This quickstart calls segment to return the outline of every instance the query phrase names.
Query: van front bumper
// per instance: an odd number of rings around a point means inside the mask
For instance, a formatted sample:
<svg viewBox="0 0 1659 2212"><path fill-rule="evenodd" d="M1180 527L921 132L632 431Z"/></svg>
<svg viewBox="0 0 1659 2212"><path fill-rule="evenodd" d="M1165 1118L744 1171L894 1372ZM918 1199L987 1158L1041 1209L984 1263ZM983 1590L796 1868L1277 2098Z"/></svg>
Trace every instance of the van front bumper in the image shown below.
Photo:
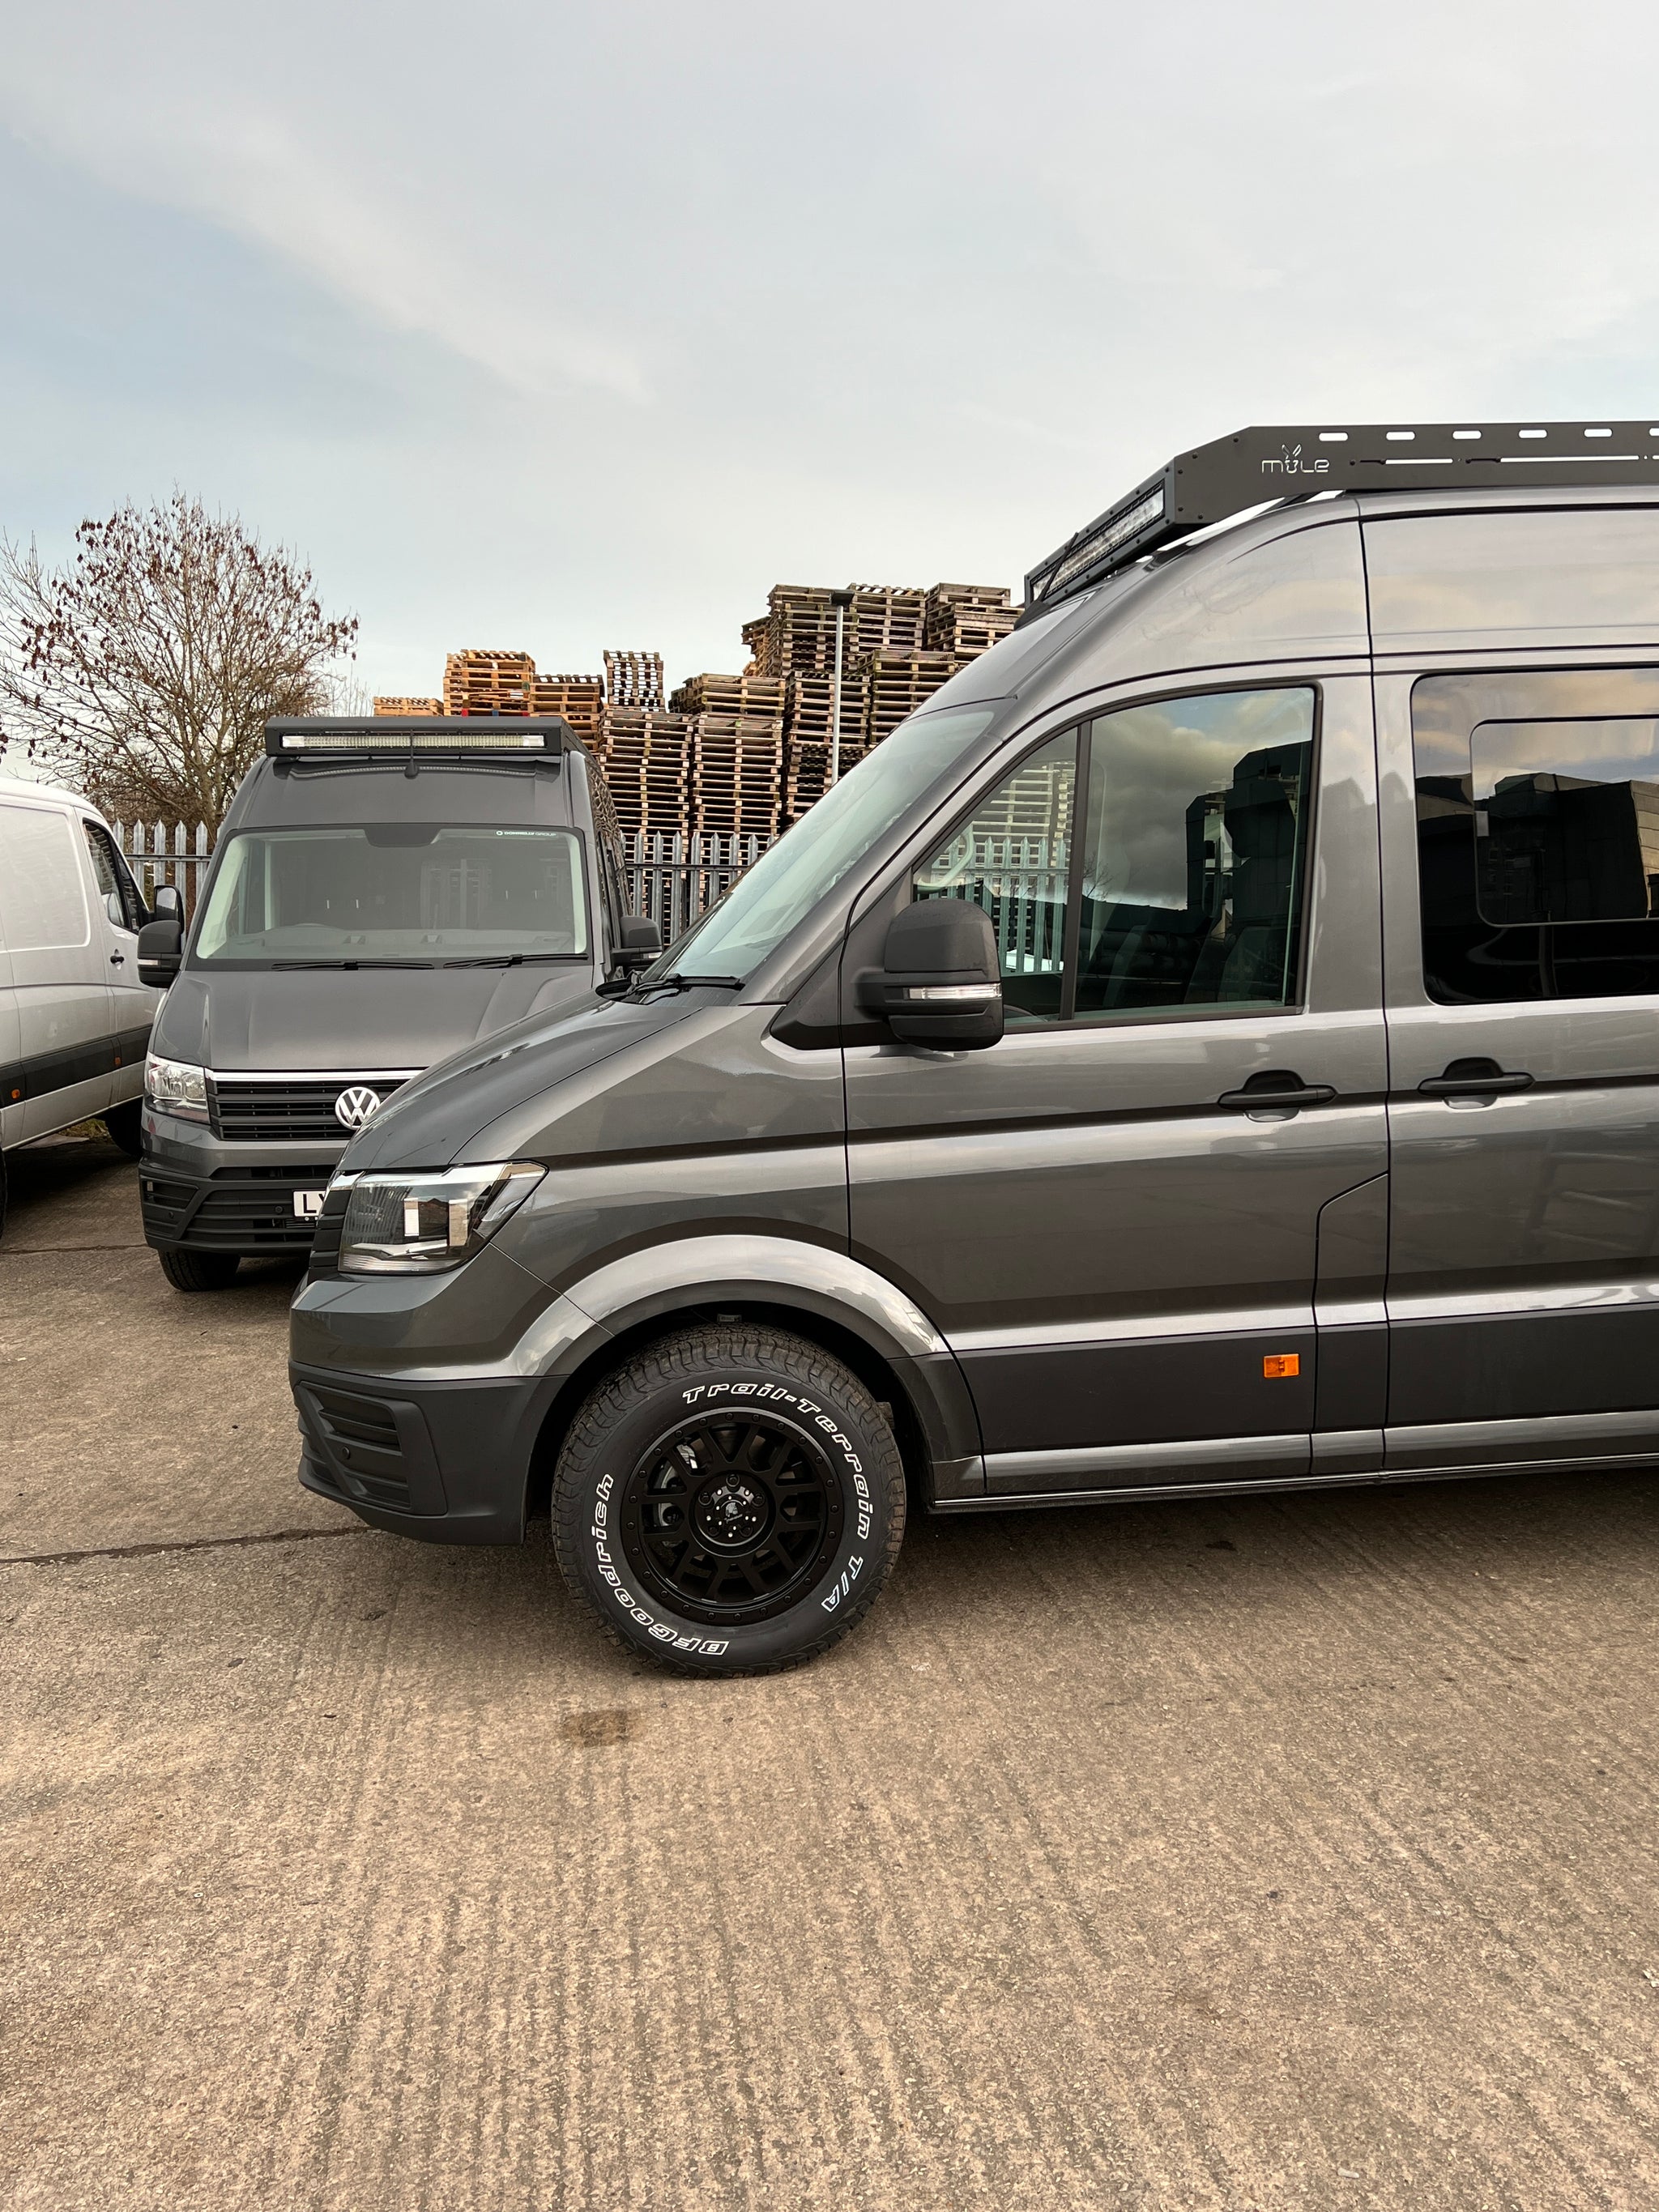
<svg viewBox="0 0 1659 2212"><path fill-rule="evenodd" d="M146 1243L156 1249L179 1249L245 1256L304 1257L312 1249L315 1217L295 1212L295 1192L323 1192L345 1144L259 1145L225 1141L206 1128L146 1106L143 1119L143 1148L139 1164L141 1208Z"/></svg>
<svg viewBox="0 0 1659 2212"><path fill-rule="evenodd" d="M299 1479L305 1488L349 1508L373 1526L424 1540L449 1543L508 1544L523 1540L532 1455L557 1380L550 1377L419 1383L290 1363L289 1374L303 1443Z"/></svg>

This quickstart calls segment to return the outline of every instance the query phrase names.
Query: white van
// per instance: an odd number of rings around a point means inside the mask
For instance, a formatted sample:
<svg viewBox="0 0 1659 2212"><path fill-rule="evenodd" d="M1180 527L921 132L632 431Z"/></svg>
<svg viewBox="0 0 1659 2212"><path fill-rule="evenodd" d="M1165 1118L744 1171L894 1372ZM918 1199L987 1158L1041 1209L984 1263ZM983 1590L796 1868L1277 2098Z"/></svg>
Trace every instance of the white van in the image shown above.
<svg viewBox="0 0 1659 2212"><path fill-rule="evenodd" d="M6 1150L90 1118L102 1118L114 1141L137 1157L145 1049L159 994L139 981L137 932L149 915L106 823L85 799L37 784L0 777L0 1227L4 1224Z"/></svg>

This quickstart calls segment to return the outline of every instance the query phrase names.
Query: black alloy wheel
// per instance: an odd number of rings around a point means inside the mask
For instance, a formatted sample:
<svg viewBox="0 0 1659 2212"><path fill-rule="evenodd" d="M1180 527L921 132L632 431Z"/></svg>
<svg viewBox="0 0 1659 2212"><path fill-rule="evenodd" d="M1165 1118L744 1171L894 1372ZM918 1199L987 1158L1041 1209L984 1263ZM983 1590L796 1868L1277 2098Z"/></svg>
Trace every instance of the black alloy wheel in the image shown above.
<svg viewBox="0 0 1659 2212"><path fill-rule="evenodd" d="M623 1495L623 1542L629 1565L641 1582L695 1620L732 1623L762 1620L787 1607L799 1589L811 1582L840 1536L844 1516L842 1486L836 1470L809 1431L776 1413L738 1411L693 1419L657 1439L635 1468Z"/></svg>
<svg viewBox="0 0 1659 2212"><path fill-rule="evenodd" d="M689 1328L645 1346L596 1384L567 1431L554 1476L551 1505L555 1550L566 1583L625 1647L684 1672L724 1674L769 1671L811 1657L840 1639L869 1608L885 1581L903 1536L905 1479L891 1425L863 1382L823 1347L766 1325L736 1322Z"/></svg>

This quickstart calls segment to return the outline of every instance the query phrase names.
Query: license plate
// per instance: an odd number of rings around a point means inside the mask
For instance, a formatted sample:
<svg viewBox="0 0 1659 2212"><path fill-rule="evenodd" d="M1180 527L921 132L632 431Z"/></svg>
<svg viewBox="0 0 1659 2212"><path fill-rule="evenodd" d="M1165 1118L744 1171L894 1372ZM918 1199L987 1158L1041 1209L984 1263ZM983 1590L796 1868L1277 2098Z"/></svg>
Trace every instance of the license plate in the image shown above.
<svg viewBox="0 0 1659 2212"><path fill-rule="evenodd" d="M317 1218L321 1213L325 1194L322 1189L295 1189L292 1194L294 1215L302 1218Z"/></svg>

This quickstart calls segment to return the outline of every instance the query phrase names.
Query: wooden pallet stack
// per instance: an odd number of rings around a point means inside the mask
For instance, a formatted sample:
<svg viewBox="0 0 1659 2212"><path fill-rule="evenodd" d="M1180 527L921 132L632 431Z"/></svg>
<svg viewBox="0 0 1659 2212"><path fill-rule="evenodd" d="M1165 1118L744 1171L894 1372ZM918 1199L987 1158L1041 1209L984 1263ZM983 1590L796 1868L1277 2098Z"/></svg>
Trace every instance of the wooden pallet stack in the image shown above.
<svg viewBox="0 0 1659 2212"><path fill-rule="evenodd" d="M690 812L690 733L686 716L607 703L592 749L601 763L623 830L628 833L684 832Z"/></svg>
<svg viewBox="0 0 1659 2212"><path fill-rule="evenodd" d="M426 698L375 696L373 701L373 712L375 717L441 717L445 710L441 698Z"/></svg>
<svg viewBox="0 0 1659 2212"><path fill-rule="evenodd" d="M1010 603L1011 594L1006 587L939 583L927 593L921 641L923 649L950 653L959 664L978 656L1011 633L1023 610Z"/></svg>
<svg viewBox="0 0 1659 2212"><path fill-rule="evenodd" d="M603 653L606 700L611 707L661 714L667 711L662 655L643 651L606 649Z"/></svg>
<svg viewBox="0 0 1659 2212"><path fill-rule="evenodd" d="M851 670L876 653L910 653L922 649L926 593L919 588L860 585L853 586L853 602L845 622L844 666Z"/></svg>
<svg viewBox="0 0 1659 2212"><path fill-rule="evenodd" d="M775 836L781 802L786 678L704 672L689 679L672 694L672 708L688 716L691 769L691 831L714 834Z"/></svg>
<svg viewBox="0 0 1659 2212"><path fill-rule="evenodd" d="M561 715L578 736L588 741L599 738L605 704L605 681L598 676L560 675L536 675L532 686L533 711L539 715Z"/></svg>
<svg viewBox="0 0 1659 2212"><path fill-rule="evenodd" d="M832 589L778 584L769 593L767 614L743 626L742 636L751 655L746 673L762 677L785 678L794 672L830 672L835 664L836 621ZM843 648L852 627L849 617L843 616Z"/></svg>
<svg viewBox="0 0 1659 2212"><path fill-rule="evenodd" d="M883 741L899 724L927 702L957 671L957 662L949 653L916 651L908 653L880 653L866 657L860 667L862 691L862 742L866 750Z"/></svg>
<svg viewBox="0 0 1659 2212"><path fill-rule="evenodd" d="M689 718L693 782L690 826L694 832L770 838L777 834L783 796L783 726L781 718L754 719L707 714Z"/></svg>
<svg viewBox="0 0 1659 2212"><path fill-rule="evenodd" d="M781 720L786 711L787 679L748 674L728 675L705 672L690 678L675 690L669 702L672 710L690 714L711 714L761 720Z"/></svg>
<svg viewBox="0 0 1659 2212"><path fill-rule="evenodd" d="M785 717L786 738L782 826L788 826L807 811L828 787L830 769L834 681L830 675L797 672L788 677ZM843 676L841 687L841 738L839 767L843 775L863 756L863 690L860 678L854 673Z"/></svg>
<svg viewBox="0 0 1659 2212"><path fill-rule="evenodd" d="M532 710L535 670L533 657L526 653L470 649L447 656L443 690L443 711L449 715L491 714L527 715Z"/></svg>

